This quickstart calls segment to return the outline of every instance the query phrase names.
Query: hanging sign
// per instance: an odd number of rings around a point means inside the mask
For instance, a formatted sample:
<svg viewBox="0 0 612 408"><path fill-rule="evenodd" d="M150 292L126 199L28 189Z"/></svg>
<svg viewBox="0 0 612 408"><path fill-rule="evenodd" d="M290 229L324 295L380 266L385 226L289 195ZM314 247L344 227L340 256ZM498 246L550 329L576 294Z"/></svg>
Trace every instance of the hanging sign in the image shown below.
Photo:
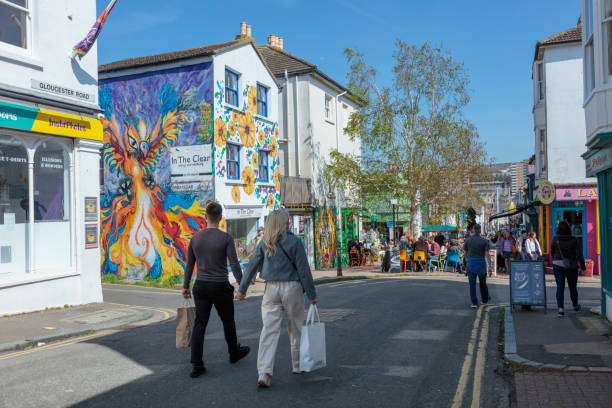
<svg viewBox="0 0 612 408"><path fill-rule="evenodd" d="M552 203L555 199L555 186L551 182L547 181L543 181L538 187L536 194L536 199L540 201L542 204L547 205Z"/></svg>

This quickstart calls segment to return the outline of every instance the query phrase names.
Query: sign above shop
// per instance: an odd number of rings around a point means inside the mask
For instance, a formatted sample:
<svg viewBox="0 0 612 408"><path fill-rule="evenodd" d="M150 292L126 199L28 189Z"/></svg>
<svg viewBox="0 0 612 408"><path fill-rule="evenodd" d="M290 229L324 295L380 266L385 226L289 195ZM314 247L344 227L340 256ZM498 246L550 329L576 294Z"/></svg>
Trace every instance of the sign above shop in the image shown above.
<svg viewBox="0 0 612 408"><path fill-rule="evenodd" d="M597 187L593 186L585 186L581 187L556 187L556 201L574 201L581 200L590 201L598 199L598 191Z"/></svg>
<svg viewBox="0 0 612 408"><path fill-rule="evenodd" d="M596 177L598 173L612 167L612 147L609 147L602 150L591 156L587 159L585 159L586 175L588 177Z"/></svg>
<svg viewBox="0 0 612 408"><path fill-rule="evenodd" d="M536 192L536 199L539 200L542 204L547 205L552 203L555 199L555 186L551 182L547 181L543 181L539 186Z"/></svg>
<svg viewBox="0 0 612 408"><path fill-rule="evenodd" d="M96 95L84 92L78 90L49 83L33 79L31 81L31 88L41 91L84 101L91 103L96 103Z"/></svg>
<svg viewBox="0 0 612 408"><path fill-rule="evenodd" d="M171 148L171 153L170 157L171 161L171 173L172 177L196 176L211 175L213 171L212 162L212 144L205 144L203 145L180 146Z"/></svg>
<svg viewBox="0 0 612 408"><path fill-rule="evenodd" d="M43 109L33 108L0 101L0 127L4 127L22 130L62 136L95 140L102 141L102 125L99 120L79 116L71 115Z"/></svg>
<svg viewBox="0 0 612 408"><path fill-rule="evenodd" d="M241 208L230 208L226 209L225 213L226 215L226 219L235 219L256 218L260 218L262 214L263 207L243 207Z"/></svg>

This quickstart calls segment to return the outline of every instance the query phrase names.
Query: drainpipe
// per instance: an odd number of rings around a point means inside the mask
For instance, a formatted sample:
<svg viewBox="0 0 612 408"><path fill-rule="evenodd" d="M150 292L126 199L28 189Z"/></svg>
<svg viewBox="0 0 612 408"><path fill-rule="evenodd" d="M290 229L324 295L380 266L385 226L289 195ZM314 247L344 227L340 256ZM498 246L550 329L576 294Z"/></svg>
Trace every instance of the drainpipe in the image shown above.
<svg viewBox="0 0 612 408"><path fill-rule="evenodd" d="M295 76L294 93L295 100L294 103L294 109L295 131L295 141L296 163L296 176L301 177L300 155L299 134L299 102L298 79L298 75Z"/></svg>

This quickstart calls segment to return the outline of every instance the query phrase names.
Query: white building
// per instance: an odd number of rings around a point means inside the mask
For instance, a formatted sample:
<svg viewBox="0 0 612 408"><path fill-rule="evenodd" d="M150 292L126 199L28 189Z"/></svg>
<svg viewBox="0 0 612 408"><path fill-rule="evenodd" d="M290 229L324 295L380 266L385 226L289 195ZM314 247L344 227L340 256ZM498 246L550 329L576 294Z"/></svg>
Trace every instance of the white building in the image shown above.
<svg viewBox="0 0 612 408"><path fill-rule="evenodd" d="M539 222L538 237L545 255L549 255L551 242L560 221L567 221L581 244L584 258L593 260L595 273L599 272L599 249L597 245L596 223L597 191L594 179L587 177L581 155L584 149L585 120L583 110L583 68L581 39L582 27L578 25L536 43L533 65L533 84L534 104L533 109L535 140L535 183L540 189L536 196L543 205L538 207Z"/></svg>
<svg viewBox="0 0 612 408"><path fill-rule="evenodd" d="M582 36L582 50L584 57L584 113L586 121L586 137L587 151L583 155L588 176L597 177L599 196L599 211L596 228L599 230L598 249L601 249L602 299L602 313L612 320L612 0L582 0L583 25Z"/></svg>
<svg viewBox="0 0 612 408"><path fill-rule="evenodd" d="M346 262L346 239L357 238L361 229L356 218L348 213L349 203L344 198L349 192L341 190L331 191L324 179L325 167L330 161L330 153L334 150L360 157L361 147L359 140L351 140L344 130L351 115L359 106L347 89L325 74L315 65L285 51L283 38L270 34L267 45L257 47L259 51L279 82L282 90L279 119L282 136L280 148L280 160L282 187L282 204L292 212L293 232L302 237L306 245L311 263L318 268L327 268L336 264L334 241L331 237L341 237L344 260ZM343 232L336 234L338 221L330 222L328 210L330 192L336 197L337 216L341 214Z"/></svg>
<svg viewBox="0 0 612 408"><path fill-rule="evenodd" d="M9 0L0 3L0 315L60 306L102 301L99 270L100 252L98 247L99 215L98 166L102 136L102 127L97 117L100 112L97 102L97 49L95 45L82 60L70 60L71 48L85 36L96 19L96 5L94 0L71 0L41 1Z"/></svg>
<svg viewBox="0 0 612 408"><path fill-rule="evenodd" d="M205 226L204 209L208 200L218 201L224 208L224 223L236 242L239 258L246 262L253 247L252 241L270 211L280 206L280 171L278 153L279 130L278 123L278 83L255 48L249 26L242 22L240 33L235 40L213 45L149 56L125 59L100 66L100 105L104 110L105 140L102 227L103 273L138 279L150 278L177 279L183 276L187 246L192 234ZM134 208L133 212L120 212L127 206Z"/></svg>

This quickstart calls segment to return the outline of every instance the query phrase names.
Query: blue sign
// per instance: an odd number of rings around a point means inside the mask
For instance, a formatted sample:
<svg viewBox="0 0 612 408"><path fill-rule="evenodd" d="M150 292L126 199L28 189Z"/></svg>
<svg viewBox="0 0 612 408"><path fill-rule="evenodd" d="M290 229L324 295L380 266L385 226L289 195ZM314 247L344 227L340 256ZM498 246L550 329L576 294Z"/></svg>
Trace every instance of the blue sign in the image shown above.
<svg viewBox="0 0 612 408"><path fill-rule="evenodd" d="M387 219L386 224L388 228L392 228L393 226L393 222L392 220L388 220Z"/></svg>

